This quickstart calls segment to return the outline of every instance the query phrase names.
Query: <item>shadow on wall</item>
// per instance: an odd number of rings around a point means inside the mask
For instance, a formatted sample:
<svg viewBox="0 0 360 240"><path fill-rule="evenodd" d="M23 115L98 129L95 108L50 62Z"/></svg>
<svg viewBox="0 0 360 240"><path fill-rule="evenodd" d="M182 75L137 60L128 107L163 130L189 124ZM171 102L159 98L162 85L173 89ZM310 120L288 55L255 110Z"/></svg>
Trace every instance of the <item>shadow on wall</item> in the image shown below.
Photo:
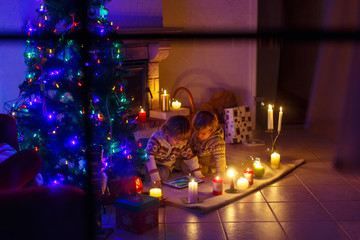
<svg viewBox="0 0 360 240"><path fill-rule="evenodd" d="M195 108L197 109L203 104L209 101L214 94L220 90L231 90L235 94L237 101L239 105L243 104L245 98L248 94L245 89L237 88L235 84L233 85L228 85L229 81L225 79L217 73L212 71L208 69L198 68L194 68L189 70L185 71L178 76L174 84L172 91L179 87L184 87L188 89L191 93L193 97L194 101ZM186 107L187 101L187 97L185 93L179 92L177 99L179 99ZM232 82L236 83L235 81Z"/></svg>

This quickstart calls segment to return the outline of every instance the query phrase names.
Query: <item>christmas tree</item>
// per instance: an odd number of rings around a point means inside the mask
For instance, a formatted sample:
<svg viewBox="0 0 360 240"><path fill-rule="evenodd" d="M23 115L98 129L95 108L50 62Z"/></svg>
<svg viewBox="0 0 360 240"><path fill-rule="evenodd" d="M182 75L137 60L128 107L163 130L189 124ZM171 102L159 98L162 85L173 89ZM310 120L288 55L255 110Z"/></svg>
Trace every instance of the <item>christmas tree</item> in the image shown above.
<svg viewBox="0 0 360 240"><path fill-rule="evenodd" d="M138 175L138 170L143 166L146 155L143 149L134 139L133 134L136 118L129 110L132 101L126 94L127 82L126 78L127 72L120 67L124 57L122 51L122 42L113 37L116 32L113 28L112 24L106 17L108 11L105 7L106 0L94 0L88 2L84 12L84 6L77 6L75 1L44 0L37 11L38 17L37 22L27 22L26 29L28 38L24 55L27 68L25 81L19 86L20 92L19 98L12 106L10 113L17 119L20 149L36 149L41 155L43 162L42 174L46 185L59 184L75 185L86 190L88 175L86 153L89 146L102 146L104 153L104 165L108 174L125 176Z"/></svg>

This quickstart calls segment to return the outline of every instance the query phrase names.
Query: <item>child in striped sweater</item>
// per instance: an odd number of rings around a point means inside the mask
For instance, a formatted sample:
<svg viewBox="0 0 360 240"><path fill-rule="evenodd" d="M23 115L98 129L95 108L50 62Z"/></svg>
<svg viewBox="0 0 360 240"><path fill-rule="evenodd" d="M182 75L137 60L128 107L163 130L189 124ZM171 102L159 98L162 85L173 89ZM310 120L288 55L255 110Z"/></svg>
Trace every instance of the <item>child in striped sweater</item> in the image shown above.
<svg viewBox="0 0 360 240"><path fill-rule="evenodd" d="M193 128L194 132L191 138L191 145L194 151L198 157L200 166L202 168L202 172L205 176L212 175L224 177L226 165L224 133L221 127L218 122L216 115L211 112L207 111L199 111L194 117L192 123Z"/></svg>
<svg viewBox="0 0 360 240"><path fill-rule="evenodd" d="M146 149L149 161L145 164L150 175L153 187L162 187L161 182L167 179L174 168L175 162L180 159L182 161L186 164L190 172L197 178L203 178L199 165L197 156L193 152L188 142L191 132L190 124L187 118L183 116L178 115L169 118L162 126L160 131L154 132L148 142Z"/></svg>

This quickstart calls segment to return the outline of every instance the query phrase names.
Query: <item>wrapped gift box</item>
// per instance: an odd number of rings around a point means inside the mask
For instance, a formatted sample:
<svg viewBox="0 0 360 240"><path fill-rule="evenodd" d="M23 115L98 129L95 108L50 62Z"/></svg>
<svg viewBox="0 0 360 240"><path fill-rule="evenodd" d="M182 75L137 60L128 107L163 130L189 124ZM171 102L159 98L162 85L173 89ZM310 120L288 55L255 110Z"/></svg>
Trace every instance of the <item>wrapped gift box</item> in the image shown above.
<svg viewBox="0 0 360 240"><path fill-rule="evenodd" d="M250 140L253 138L251 122L251 114L249 106L239 106L231 108L224 108L225 132L225 143L239 143Z"/></svg>
<svg viewBox="0 0 360 240"><path fill-rule="evenodd" d="M158 214L159 202L158 198L142 194L135 193L115 200L114 205L116 209L115 213L116 221L116 228L139 234L144 232L150 229L158 226Z"/></svg>

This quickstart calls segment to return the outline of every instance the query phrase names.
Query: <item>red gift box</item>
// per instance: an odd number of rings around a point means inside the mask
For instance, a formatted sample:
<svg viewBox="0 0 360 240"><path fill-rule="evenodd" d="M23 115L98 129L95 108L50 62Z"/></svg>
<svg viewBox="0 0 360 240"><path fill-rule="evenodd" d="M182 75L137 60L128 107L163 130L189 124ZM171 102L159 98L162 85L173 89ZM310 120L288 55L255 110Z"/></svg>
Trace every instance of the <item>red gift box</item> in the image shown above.
<svg viewBox="0 0 360 240"><path fill-rule="evenodd" d="M116 223L116 228L139 234L144 232L150 229L158 226L158 214L159 202L158 198L142 194L135 193L115 200L114 205L116 209L115 213Z"/></svg>

